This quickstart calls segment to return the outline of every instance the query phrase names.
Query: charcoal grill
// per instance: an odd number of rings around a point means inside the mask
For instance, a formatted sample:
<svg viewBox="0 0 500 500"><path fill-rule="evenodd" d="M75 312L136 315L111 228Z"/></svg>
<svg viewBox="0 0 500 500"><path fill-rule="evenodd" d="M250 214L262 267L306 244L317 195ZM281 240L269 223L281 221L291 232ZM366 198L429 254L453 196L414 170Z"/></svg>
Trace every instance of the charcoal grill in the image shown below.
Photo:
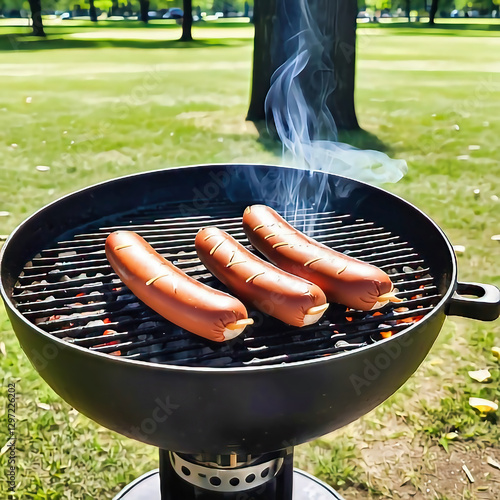
<svg viewBox="0 0 500 500"><path fill-rule="evenodd" d="M500 293L495 286L473 283L457 283L456 261L451 246L441 230L423 213L397 196L353 180L322 172L297 175L296 169L262 165L208 165L161 170L124 177L93 186L65 197L40 210L17 228L2 249L1 290L15 333L31 362L53 389L72 406L100 424L129 437L160 448L160 477L155 470L126 488L117 498L160 498L164 500L200 498L290 500L304 498L312 491L317 499L339 498L333 490L302 472L293 470L293 447L341 427L370 411L397 390L420 365L436 338L446 316L452 314L483 320L496 320L500 310ZM289 327L256 311L249 310L255 322L242 336L222 345L195 336L166 321L134 297L114 273L104 257L104 242L108 233L121 228L139 232L160 253L200 281L224 290L224 286L209 274L197 258L193 242L198 228L214 224L249 246L241 227L243 208L252 203L267 203L324 244L385 269L406 302L387 305L375 313L355 311L333 304L320 323L300 329ZM294 210L268 194L297 183L301 205ZM318 205L311 201L318 184L326 184L326 194Z"/></svg>

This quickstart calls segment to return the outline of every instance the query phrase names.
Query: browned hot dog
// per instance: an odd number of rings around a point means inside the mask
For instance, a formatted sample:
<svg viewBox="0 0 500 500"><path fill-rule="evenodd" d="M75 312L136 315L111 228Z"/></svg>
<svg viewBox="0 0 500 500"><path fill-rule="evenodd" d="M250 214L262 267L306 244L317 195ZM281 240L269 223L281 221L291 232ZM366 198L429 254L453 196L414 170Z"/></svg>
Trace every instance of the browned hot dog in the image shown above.
<svg viewBox="0 0 500 500"><path fill-rule="evenodd" d="M127 231L118 231L109 235L106 241L105 248L107 258L113 268L123 282L140 300L173 323L197 335L219 342L233 338L240 334L253 320L249 319L245 306L237 299L228 294L211 288L190 277L160 255L138 234Z"/></svg>
<svg viewBox="0 0 500 500"><path fill-rule="evenodd" d="M228 234L215 227L208 227L199 231L195 239L195 246L199 257L208 270L227 286L231 291L244 300L252 304L258 309L288 324L299 327L312 324L318 321L328 307L324 293L319 287L307 281L283 271L254 255Z"/></svg>
<svg viewBox="0 0 500 500"><path fill-rule="evenodd" d="M277 266L291 273L317 284L325 293L328 300L359 310L368 310L380 306L388 301L401 301L391 293L394 287L388 275L379 268L335 251L305 235L293 227L271 208L264 205L254 205L244 210L243 221L244 230L252 245Z"/></svg>

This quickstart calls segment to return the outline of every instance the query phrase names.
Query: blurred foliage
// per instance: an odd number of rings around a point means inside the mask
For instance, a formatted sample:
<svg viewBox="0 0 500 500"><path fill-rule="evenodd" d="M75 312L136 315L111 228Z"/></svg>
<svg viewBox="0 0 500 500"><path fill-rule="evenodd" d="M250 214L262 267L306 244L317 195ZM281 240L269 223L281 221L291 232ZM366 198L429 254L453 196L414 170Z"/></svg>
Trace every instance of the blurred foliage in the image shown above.
<svg viewBox="0 0 500 500"><path fill-rule="evenodd" d="M193 9L198 10L211 14L215 12L245 12L245 0L193 0ZM89 7L88 0L42 0L42 7L45 12L68 11L84 9ZM118 11L133 11L135 12L139 10L139 0L134 0L133 2L121 0L95 0L95 6L103 11L107 11L112 8ZM0 0L0 12L8 13L12 11L19 11L23 10L29 13L29 3L25 0ZM182 7L182 0L151 0L150 5L150 10L155 10L168 9L174 7ZM253 6L254 0L247 0L250 10Z"/></svg>
<svg viewBox="0 0 500 500"><path fill-rule="evenodd" d="M429 11L432 0L357 0L359 10L367 12L371 17L385 14L405 16L408 5L416 15L422 15ZM490 15L493 10L497 10L500 0L439 0L438 14L447 17L455 9L462 12L476 11L481 15ZM213 14L217 12L229 13L243 13L253 9L254 0L193 0L193 10ZM137 12L139 8L139 0L97 0L95 4L97 8L103 11L112 11L117 14ZM52 13L56 11L70 11L89 8L88 0L42 0L43 12ZM27 0L0 0L0 13L8 14L13 11L24 11L23 16L29 12L29 5ZM182 7L182 0L150 0L150 10L161 10L176 7Z"/></svg>
<svg viewBox="0 0 500 500"><path fill-rule="evenodd" d="M360 11L365 11L372 14L383 11L398 15L397 14L405 15L406 9L408 5L414 10L421 14L429 11L432 0L417 1L415 0L358 0L358 6ZM471 11L476 10L483 15L487 15L494 9L494 5L500 4L500 0L439 0L438 11L449 15L452 11L456 9L460 11Z"/></svg>

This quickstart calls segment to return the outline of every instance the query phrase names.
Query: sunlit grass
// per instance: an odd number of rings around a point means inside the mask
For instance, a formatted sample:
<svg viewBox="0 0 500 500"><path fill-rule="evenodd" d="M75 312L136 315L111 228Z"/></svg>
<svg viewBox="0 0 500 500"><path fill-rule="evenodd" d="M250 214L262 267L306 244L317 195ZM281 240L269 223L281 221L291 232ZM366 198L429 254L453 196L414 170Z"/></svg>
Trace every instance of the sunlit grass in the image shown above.
<svg viewBox="0 0 500 500"><path fill-rule="evenodd" d="M108 23L101 32L88 24L79 28L69 25L48 28L48 40L39 42L20 35L24 28L0 28L0 131L0 214L0 234L6 235L29 214L63 194L119 175L178 165L218 162L280 162L279 149L260 139L256 128L244 120L249 96L252 48L251 27L205 27L204 39L189 45L171 41L179 26L141 28L130 25L114 32ZM500 74L496 57L500 50L499 32L443 30L436 35L427 29L391 28L360 28L357 82L357 109L362 126L381 140L390 155L408 160L409 173L399 184L387 188L414 203L438 222L453 243L467 247L459 259L460 279L500 284L498 243L490 237L499 233L500 161L497 145L500 134ZM500 399L498 366L488 350L498 342L498 324L449 318L436 346L420 370L400 392L366 418L342 431L337 444L330 435L318 443L299 448L298 462L344 489L347 498L385 497L403 481L420 488L425 476L405 464L389 468L375 479L362 457L363 441L374 447L380 440L411 447L415 442L440 446L442 435L454 429L471 450L490 445L498 451L498 427L494 420L483 420L465 404L470 395ZM7 356L0 355L0 370L4 392L8 382L17 381L19 401L19 498L109 498L135 476L157 466L156 450L115 435L72 411L36 374L18 345L3 310L0 314L1 341L5 343ZM486 387L468 379L467 370L489 366L495 379ZM436 498L456 498L443 485ZM0 442L6 442L5 426L0 427ZM38 165L50 166L49 172L36 171ZM429 467L422 458L417 467Z"/></svg>

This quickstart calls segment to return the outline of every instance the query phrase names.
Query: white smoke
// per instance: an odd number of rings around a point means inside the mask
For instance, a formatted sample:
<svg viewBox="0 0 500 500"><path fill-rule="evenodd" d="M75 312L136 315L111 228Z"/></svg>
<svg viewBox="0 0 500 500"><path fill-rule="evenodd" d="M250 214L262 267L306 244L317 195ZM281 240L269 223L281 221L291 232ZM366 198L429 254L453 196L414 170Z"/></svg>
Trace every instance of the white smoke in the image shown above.
<svg viewBox="0 0 500 500"><path fill-rule="evenodd" d="M392 159L382 152L371 150L361 150L338 142L337 130L334 119L327 105L327 100L335 88L335 72L328 48L333 45L332 34L327 35L322 33L315 19L321 12L312 12L317 6L317 2L309 0L278 0L280 12L277 17L277 23L281 36L274 37L280 44L284 35L286 39L284 48L287 59L275 72L271 80L271 86L266 99L266 114L268 121L272 118L277 133L284 147L284 162L288 165L307 170L320 170L349 177L375 185L399 181L407 171L406 161ZM320 200L323 194L319 188L318 196ZM312 103L310 97L312 93L315 97ZM341 22L336 15L336 23ZM337 7L341 1L348 0L338 0Z"/></svg>

